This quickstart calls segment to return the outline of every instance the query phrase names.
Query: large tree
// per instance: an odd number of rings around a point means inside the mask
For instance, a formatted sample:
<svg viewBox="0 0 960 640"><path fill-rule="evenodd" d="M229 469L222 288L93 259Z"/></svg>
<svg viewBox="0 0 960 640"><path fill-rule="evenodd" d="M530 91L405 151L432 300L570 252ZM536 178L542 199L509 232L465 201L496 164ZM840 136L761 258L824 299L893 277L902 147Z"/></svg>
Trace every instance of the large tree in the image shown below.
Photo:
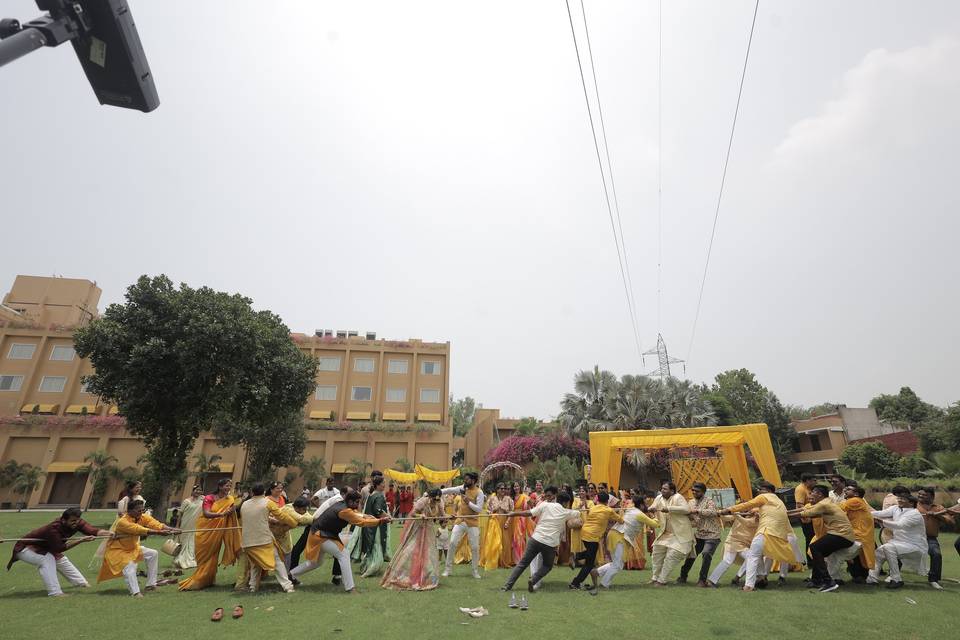
<svg viewBox="0 0 960 640"><path fill-rule="evenodd" d="M870 479L884 479L896 476L900 470L900 456L891 450L881 442L868 442L859 444L852 444L846 447L839 457L838 462L843 465L854 469L858 472L864 474Z"/></svg>
<svg viewBox="0 0 960 640"><path fill-rule="evenodd" d="M762 385L753 373L746 369L726 371L717 375L710 391L725 398L732 413L733 424L746 424L763 422L767 424L774 451L778 460L782 462L792 453L797 434L790 424L789 415L775 394Z"/></svg>
<svg viewBox="0 0 960 640"><path fill-rule="evenodd" d="M468 396L459 400L455 400L451 394L450 399L449 408L454 436L459 437L465 436L469 431L473 425L476 408L476 404L474 399Z"/></svg>
<svg viewBox="0 0 960 640"><path fill-rule="evenodd" d="M943 416L944 411L935 405L922 401L910 387L902 387L898 394L881 394L870 401L869 406L875 409L880 420L907 424L914 428L918 427L927 422Z"/></svg>
<svg viewBox="0 0 960 640"><path fill-rule="evenodd" d="M182 283L178 288L165 275L154 277L143 276L127 290L125 303L110 305L102 316L76 331L74 339L78 355L89 358L96 372L87 379L90 391L118 405L130 431L141 438L148 450L149 472L145 474L145 494L160 517L165 513L172 487L186 476L188 455L201 431L211 430L218 424L259 420L261 425L267 424L266 415L276 410L278 419L302 406L306 393L296 399L302 388L280 390L283 401L273 397L274 388L261 380L264 373L281 367L310 372L309 359L290 342L289 331L279 317L267 311L253 311L250 298L204 288L194 289ZM285 336L289 347L278 348L280 335Z"/></svg>

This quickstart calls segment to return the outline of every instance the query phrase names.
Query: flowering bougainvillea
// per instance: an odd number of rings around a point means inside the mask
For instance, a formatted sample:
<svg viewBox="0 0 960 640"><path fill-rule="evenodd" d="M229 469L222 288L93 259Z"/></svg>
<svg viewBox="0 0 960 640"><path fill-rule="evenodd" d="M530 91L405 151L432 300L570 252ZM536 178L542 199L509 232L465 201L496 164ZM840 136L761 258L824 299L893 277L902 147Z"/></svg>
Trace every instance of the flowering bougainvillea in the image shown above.
<svg viewBox="0 0 960 640"><path fill-rule="evenodd" d="M484 461L484 465L502 461L508 461L523 465L534 460L535 456L541 460L550 460L562 456L581 461L589 458L589 445L584 441L572 438L560 432L553 432L543 436L524 436L516 435L506 438L495 448L488 453Z"/></svg>

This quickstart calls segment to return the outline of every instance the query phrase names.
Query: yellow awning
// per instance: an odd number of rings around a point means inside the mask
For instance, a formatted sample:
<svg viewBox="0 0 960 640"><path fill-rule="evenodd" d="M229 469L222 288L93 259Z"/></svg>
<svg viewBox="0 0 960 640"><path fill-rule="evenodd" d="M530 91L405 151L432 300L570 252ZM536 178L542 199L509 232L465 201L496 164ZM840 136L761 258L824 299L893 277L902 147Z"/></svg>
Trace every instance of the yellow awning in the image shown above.
<svg viewBox="0 0 960 640"><path fill-rule="evenodd" d="M441 422L441 413L419 413L417 416L417 420L423 422Z"/></svg>
<svg viewBox="0 0 960 640"><path fill-rule="evenodd" d="M314 411L310 411L309 416L310 419L330 419L333 411L329 410L323 411L318 410Z"/></svg>
<svg viewBox="0 0 960 640"><path fill-rule="evenodd" d="M233 473L235 467L235 463L230 463L218 462L217 464L218 470L214 471L211 471L211 473Z"/></svg>
<svg viewBox="0 0 960 640"><path fill-rule="evenodd" d="M113 404L108 411L108 415L117 415L119 412L118 406L114 405Z"/></svg>
<svg viewBox="0 0 960 640"><path fill-rule="evenodd" d="M449 484L452 479L460 474L460 469L455 469L444 471L436 471L423 466L418 463L415 468L417 472L423 479L432 484Z"/></svg>
<svg viewBox="0 0 960 640"><path fill-rule="evenodd" d="M45 414L55 414L59 409L59 404L25 404L21 409L21 413L33 413L35 409L38 413Z"/></svg>
<svg viewBox="0 0 960 640"><path fill-rule="evenodd" d="M46 470L49 473L73 473L80 467L84 466L84 462L54 462L49 464Z"/></svg>
<svg viewBox="0 0 960 640"><path fill-rule="evenodd" d="M370 420L371 412L357 411L347 412L346 419L349 420Z"/></svg>
<svg viewBox="0 0 960 640"><path fill-rule="evenodd" d="M384 421L405 421L407 417L407 413L391 413L387 412L389 413L384 413L382 417Z"/></svg>
<svg viewBox="0 0 960 640"><path fill-rule="evenodd" d="M330 472L335 474L338 473L342 474L343 473L347 473L350 465L342 463L334 463L331 467Z"/></svg>
<svg viewBox="0 0 960 640"><path fill-rule="evenodd" d="M75 405L69 405L65 411L66 414L76 414L81 415L85 413L89 415L96 415L98 409L97 405L89 404L91 405L84 405L79 404Z"/></svg>
<svg viewBox="0 0 960 640"><path fill-rule="evenodd" d="M414 472L402 472L391 469L384 469L384 475L397 482L404 484L411 484L417 481L420 477L418 473Z"/></svg>

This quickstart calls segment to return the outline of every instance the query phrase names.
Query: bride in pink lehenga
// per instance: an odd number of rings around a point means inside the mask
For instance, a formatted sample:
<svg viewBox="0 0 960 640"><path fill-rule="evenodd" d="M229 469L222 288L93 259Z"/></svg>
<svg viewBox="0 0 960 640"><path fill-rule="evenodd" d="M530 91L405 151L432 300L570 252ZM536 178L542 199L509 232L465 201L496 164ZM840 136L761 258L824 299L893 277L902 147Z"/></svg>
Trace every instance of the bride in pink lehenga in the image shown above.
<svg viewBox="0 0 960 640"><path fill-rule="evenodd" d="M417 500L410 515L413 519L405 523L396 552L380 583L382 587L397 590L430 590L437 587L441 570L437 545L437 533L440 522L437 518L445 517L441 501L441 493L439 489L431 489L426 496Z"/></svg>

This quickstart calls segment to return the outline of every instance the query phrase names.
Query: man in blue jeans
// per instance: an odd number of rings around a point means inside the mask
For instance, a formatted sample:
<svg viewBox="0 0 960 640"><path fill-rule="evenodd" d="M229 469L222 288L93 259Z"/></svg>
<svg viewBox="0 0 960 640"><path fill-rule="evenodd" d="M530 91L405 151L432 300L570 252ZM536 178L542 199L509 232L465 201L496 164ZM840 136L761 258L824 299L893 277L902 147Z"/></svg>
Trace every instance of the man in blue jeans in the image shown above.
<svg viewBox="0 0 960 640"><path fill-rule="evenodd" d="M917 510L923 515L930 561L930 569L928 575L928 581L931 587L937 590L942 590L940 583L942 579L942 555L938 538L941 524L953 524L953 518L943 506L934 504L935 491L934 487L924 487L919 490L917 495L918 501Z"/></svg>
<svg viewBox="0 0 960 640"><path fill-rule="evenodd" d="M694 557L687 558L681 568L677 583L686 583L689 572L695 561L698 554L701 558L698 586L707 587L707 579L713 556L720 543L720 536L722 527L717 508L713 500L706 495L706 485L698 482L693 484L692 489L693 499L689 500L690 514L695 532L695 538Z"/></svg>

